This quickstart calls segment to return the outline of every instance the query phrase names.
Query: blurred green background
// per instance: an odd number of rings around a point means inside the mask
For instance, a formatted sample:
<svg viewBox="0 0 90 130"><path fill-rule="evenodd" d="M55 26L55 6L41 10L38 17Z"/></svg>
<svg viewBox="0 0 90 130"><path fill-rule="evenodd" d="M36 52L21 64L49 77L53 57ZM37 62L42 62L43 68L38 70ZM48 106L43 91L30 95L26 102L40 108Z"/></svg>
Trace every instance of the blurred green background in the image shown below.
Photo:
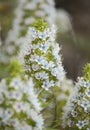
<svg viewBox="0 0 90 130"><path fill-rule="evenodd" d="M82 75L82 71L81 71L84 65L88 62L90 62L90 24L90 1L88 0L56 0L55 2L56 8L57 10L62 9L71 17L69 17L71 29L68 30L63 32L58 29L57 32L57 40L60 44L62 47L63 62L65 70L66 70L67 74L68 77L74 80L76 80L77 76L81 76ZM7 35L7 33L11 27L13 18L14 18L14 10L17 4L17 1L13 0L0 0L0 25L2 29L1 28L0 35L1 38L4 46L5 43L4 42ZM60 17L57 21L57 26L63 26L61 25L61 21ZM66 22L68 21L64 21L62 22ZM59 12L60 14L60 11ZM58 16L59 18L59 15Z"/></svg>

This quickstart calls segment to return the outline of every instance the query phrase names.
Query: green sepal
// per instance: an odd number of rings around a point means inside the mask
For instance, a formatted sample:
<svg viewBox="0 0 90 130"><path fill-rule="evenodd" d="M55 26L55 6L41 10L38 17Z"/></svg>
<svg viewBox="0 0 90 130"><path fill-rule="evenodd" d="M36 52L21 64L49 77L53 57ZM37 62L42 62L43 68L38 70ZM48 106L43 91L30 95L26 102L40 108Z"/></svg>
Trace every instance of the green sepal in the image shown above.
<svg viewBox="0 0 90 130"><path fill-rule="evenodd" d="M34 26L36 30L42 32L47 28L48 28L48 24L42 19L37 19L32 25L33 28Z"/></svg>

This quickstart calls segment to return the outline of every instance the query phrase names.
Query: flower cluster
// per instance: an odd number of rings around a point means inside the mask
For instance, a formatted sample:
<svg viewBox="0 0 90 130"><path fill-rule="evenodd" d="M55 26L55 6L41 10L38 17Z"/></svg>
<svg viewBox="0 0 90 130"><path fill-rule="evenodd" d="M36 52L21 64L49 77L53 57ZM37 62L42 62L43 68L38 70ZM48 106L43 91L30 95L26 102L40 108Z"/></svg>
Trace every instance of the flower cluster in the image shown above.
<svg viewBox="0 0 90 130"><path fill-rule="evenodd" d="M23 7L26 1L27 0L19 0L17 4L18 4L16 10L14 12L15 18L12 24L12 29L8 32L7 37L5 43L5 44L3 47L2 45L3 51L5 54L4 58L5 56L5 61L7 58L7 63L9 61L12 56L16 56L19 46L16 44L16 41L19 36L20 31L21 29L20 24L22 20L23 15L24 11L23 13Z"/></svg>
<svg viewBox="0 0 90 130"><path fill-rule="evenodd" d="M74 130L78 129L78 130L80 129L85 130L89 130L90 128L90 80L89 76L90 78L90 74L87 70L87 73L86 71L84 77L78 78L78 82L76 84L76 89L75 87L76 91L73 93L75 93L73 97L71 95L71 97L65 108L64 120L64 124L65 128L66 126L70 127ZM87 65L85 69L89 67L89 71L90 69L90 65Z"/></svg>
<svg viewBox="0 0 90 130"><path fill-rule="evenodd" d="M17 7L14 13L15 18L12 24L12 27L10 31L8 32L6 40L4 45L0 51L0 64L5 65L7 65L9 63L10 59L15 57L15 59L18 55L19 50L20 52L20 47L24 40L25 36L27 32L28 27L33 23L36 19L41 18L45 19L48 23L50 25L52 25L54 22L55 12L54 1L52 0L47 1L49 0L18 0ZM2 56L3 58L3 59L1 58ZM3 57L2 55L3 53Z"/></svg>
<svg viewBox="0 0 90 130"><path fill-rule="evenodd" d="M52 26L52 29L49 29L47 23L42 20L36 20L38 21L34 22L33 27L29 28L28 33L26 38L27 42L22 48L21 50L21 54L20 54L24 62L25 66L25 68L28 74L34 79L37 84L46 90L47 90L51 87L60 85L60 81L62 81L64 77L65 74L63 68L61 61L61 58L58 53L60 49L58 44L54 42L56 41L55 40L54 36L53 38L51 37L55 35L55 30Z"/></svg>
<svg viewBox="0 0 90 130"><path fill-rule="evenodd" d="M20 30L20 24L22 19L23 13L23 7L25 3L26 0L18 0L18 4L16 9L14 13L15 17L15 18L12 24L12 29L8 32L6 40L4 44L2 46L1 44L0 51L0 72L1 70L0 77L2 73L2 78L5 77L6 77L7 73L7 69L2 69L7 67L6 66L10 63L9 62L10 60L16 56L19 46L16 45L15 42L18 37ZM2 71L3 70L5 71Z"/></svg>
<svg viewBox="0 0 90 130"><path fill-rule="evenodd" d="M16 54L18 51L20 44L22 44L24 38L27 32L27 28L38 18L42 18L46 20L51 26L52 22L53 20L54 22L54 15L55 17L54 12L55 14L54 4L53 0L50 0L48 3L48 0L36 0L38 1L34 0L19 0L18 5L18 6L15 11L15 17L16 17L13 23L12 28L9 32L6 40L7 48L6 50L9 55L16 55Z"/></svg>
<svg viewBox="0 0 90 130"><path fill-rule="evenodd" d="M34 90L34 85L32 79L27 79L27 75L25 78L18 75L18 76L10 78L10 77L6 79L2 79L0 83L0 129L6 129L23 130L31 130L35 128L37 130L42 130L44 123L44 121L42 115L40 113L41 109L42 111L41 105L38 99L36 92Z"/></svg>
<svg viewBox="0 0 90 130"><path fill-rule="evenodd" d="M48 23L50 25L54 23L52 22L56 21L54 20L55 16L55 12L54 1L52 0L47 1L49 0L36 0L38 1L34 0L27 0L26 4L24 6L24 13L25 11L23 18L23 24L28 26L29 25L30 25L36 20L34 19L41 18L45 19ZM33 17L32 15L33 13ZM54 21L52 21L53 19Z"/></svg>

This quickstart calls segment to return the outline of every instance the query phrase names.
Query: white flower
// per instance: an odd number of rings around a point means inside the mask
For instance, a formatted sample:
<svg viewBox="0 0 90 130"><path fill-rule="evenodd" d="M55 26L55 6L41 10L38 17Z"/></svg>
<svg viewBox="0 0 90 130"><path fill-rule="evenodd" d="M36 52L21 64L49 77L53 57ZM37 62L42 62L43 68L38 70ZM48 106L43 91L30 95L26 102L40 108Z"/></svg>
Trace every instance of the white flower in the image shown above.
<svg viewBox="0 0 90 130"><path fill-rule="evenodd" d="M37 64L33 64L32 67L33 70L36 71L40 68L39 67Z"/></svg>
<svg viewBox="0 0 90 130"><path fill-rule="evenodd" d="M31 72L31 70L30 66L26 65L25 67L24 65L24 69L27 71L25 72Z"/></svg>
<svg viewBox="0 0 90 130"><path fill-rule="evenodd" d="M11 109L6 109L5 112L6 115L10 117L13 115L13 110Z"/></svg>
<svg viewBox="0 0 90 130"><path fill-rule="evenodd" d="M73 117L77 117L78 113L76 111L72 111L71 113Z"/></svg>
<svg viewBox="0 0 90 130"><path fill-rule="evenodd" d="M47 80L43 82L42 88L44 88L46 90L50 89L49 88L49 81Z"/></svg>
<svg viewBox="0 0 90 130"><path fill-rule="evenodd" d="M25 50L21 53L23 53L23 56L28 55L31 53L31 46L26 47L28 46L24 46L23 50L24 49Z"/></svg>
<svg viewBox="0 0 90 130"><path fill-rule="evenodd" d="M84 108L84 111L87 111L90 106L90 102L87 100L85 99L81 101L80 106Z"/></svg>
<svg viewBox="0 0 90 130"><path fill-rule="evenodd" d="M89 121L89 120L86 119L83 121L84 125L88 125Z"/></svg>
<svg viewBox="0 0 90 130"><path fill-rule="evenodd" d="M40 80L41 78L41 73L36 73L35 76L36 79Z"/></svg>
<svg viewBox="0 0 90 130"><path fill-rule="evenodd" d="M35 28L32 27L31 29L30 27L28 33L29 31L31 35L32 34L33 35L31 36L36 35L36 31Z"/></svg>
<svg viewBox="0 0 90 130"><path fill-rule="evenodd" d="M87 82L82 78L84 77L79 78L81 77L78 77L78 83L81 87L85 87L86 88L90 87L90 82L87 81Z"/></svg>
<svg viewBox="0 0 90 130"><path fill-rule="evenodd" d="M86 91L85 92L88 97L90 97L90 89L86 89Z"/></svg>
<svg viewBox="0 0 90 130"><path fill-rule="evenodd" d="M80 129L81 129L85 126L84 125L83 121L77 121L79 122L75 125Z"/></svg>
<svg viewBox="0 0 90 130"><path fill-rule="evenodd" d="M9 109L6 109L3 115L3 122L7 123L7 120L11 118L14 112L12 111L14 110L7 108Z"/></svg>
<svg viewBox="0 0 90 130"><path fill-rule="evenodd" d="M20 89L18 88L22 86L22 84L21 80L18 76L18 78L13 78L10 84L10 87L13 87L15 89Z"/></svg>
<svg viewBox="0 0 90 130"><path fill-rule="evenodd" d="M19 127L20 122L19 121L17 118L13 118L9 120L10 124L16 128Z"/></svg>
<svg viewBox="0 0 90 130"><path fill-rule="evenodd" d="M57 56L59 56L58 54L60 50L59 44L57 44L53 45L52 55L53 54L57 59ZM60 58L61 57L59 57L59 58Z"/></svg>
<svg viewBox="0 0 90 130"><path fill-rule="evenodd" d="M36 61L38 57L35 53L34 55L31 55L30 60L32 62Z"/></svg>
<svg viewBox="0 0 90 130"><path fill-rule="evenodd" d="M57 68L53 68L51 71L51 73L53 76L57 76Z"/></svg>
<svg viewBox="0 0 90 130"><path fill-rule="evenodd" d="M75 94L77 95L74 95L72 101L77 102L78 102L79 105L79 95Z"/></svg>
<svg viewBox="0 0 90 130"><path fill-rule="evenodd" d="M36 63L37 61L39 65L40 64L44 63L44 58L41 56L37 56Z"/></svg>
<svg viewBox="0 0 90 130"><path fill-rule="evenodd" d="M54 76L59 80L60 78L62 80L64 76L64 72L62 67L61 66L58 66L53 68L52 67L51 74Z"/></svg>
<svg viewBox="0 0 90 130"><path fill-rule="evenodd" d="M13 98L17 100L21 100L22 96L22 92L15 91L14 93L13 91Z"/></svg>
<svg viewBox="0 0 90 130"><path fill-rule="evenodd" d="M13 91L9 91L9 92L6 91L5 95L7 99L11 99L13 96Z"/></svg>
<svg viewBox="0 0 90 130"><path fill-rule="evenodd" d="M49 83L49 87L55 86L55 83L52 79Z"/></svg>
<svg viewBox="0 0 90 130"><path fill-rule="evenodd" d="M54 62L50 61L48 64L49 67L52 71L53 67L55 67L55 66Z"/></svg>
<svg viewBox="0 0 90 130"><path fill-rule="evenodd" d="M49 69L49 65L47 61L43 59L42 63L40 64L42 64L42 68Z"/></svg>
<svg viewBox="0 0 90 130"><path fill-rule="evenodd" d="M58 66L57 69L57 77L58 81L59 79L63 80L63 79L65 75L65 74L64 70L62 66Z"/></svg>
<svg viewBox="0 0 90 130"><path fill-rule="evenodd" d="M84 98L85 94L84 96L84 93L80 93L78 94L78 98L81 97L79 98Z"/></svg>
<svg viewBox="0 0 90 130"><path fill-rule="evenodd" d="M90 89L90 82L84 82L84 87L88 87L87 88L89 87Z"/></svg>
<svg viewBox="0 0 90 130"><path fill-rule="evenodd" d="M42 73L41 71L41 78L44 79L48 79L49 78L48 74L43 71Z"/></svg>
<svg viewBox="0 0 90 130"><path fill-rule="evenodd" d="M22 94L21 90L19 91L9 91L7 94L7 91L5 95L6 97L6 98L10 100L11 99L17 100L21 100L22 96Z"/></svg>
<svg viewBox="0 0 90 130"><path fill-rule="evenodd" d="M47 80L43 82L42 88L45 88L43 89L48 90L49 88L54 86L55 84L53 80L49 81L50 80Z"/></svg>
<svg viewBox="0 0 90 130"><path fill-rule="evenodd" d="M29 28L27 37L29 37L29 39L32 39L28 42L33 41L37 38L37 33L35 29L36 28Z"/></svg>
<svg viewBox="0 0 90 130"><path fill-rule="evenodd" d="M75 108L75 106L72 102L70 105L70 109L72 112Z"/></svg>
<svg viewBox="0 0 90 130"><path fill-rule="evenodd" d="M46 44L45 42L45 44L41 44L39 45L39 49L45 53L49 47L47 42Z"/></svg>
<svg viewBox="0 0 90 130"><path fill-rule="evenodd" d="M43 40L46 40L47 36L48 37L46 33L47 32L39 32L38 35L39 38Z"/></svg>
<svg viewBox="0 0 90 130"><path fill-rule="evenodd" d="M71 127L74 125L74 122L70 120L68 122L68 126Z"/></svg>
<svg viewBox="0 0 90 130"><path fill-rule="evenodd" d="M55 41L56 37L56 29L55 25L51 25L53 26L50 28L49 35L49 36L50 43L51 41L53 46L55 42L55 46L56 45Z"/></svg>
<svg viewBox="0 0 90 130"><path fill-rule="evenodd" d="M23 111L24 104L21 102L16 102L13 107L14 108L17 113L18 111L18 113Z"/></svg>

